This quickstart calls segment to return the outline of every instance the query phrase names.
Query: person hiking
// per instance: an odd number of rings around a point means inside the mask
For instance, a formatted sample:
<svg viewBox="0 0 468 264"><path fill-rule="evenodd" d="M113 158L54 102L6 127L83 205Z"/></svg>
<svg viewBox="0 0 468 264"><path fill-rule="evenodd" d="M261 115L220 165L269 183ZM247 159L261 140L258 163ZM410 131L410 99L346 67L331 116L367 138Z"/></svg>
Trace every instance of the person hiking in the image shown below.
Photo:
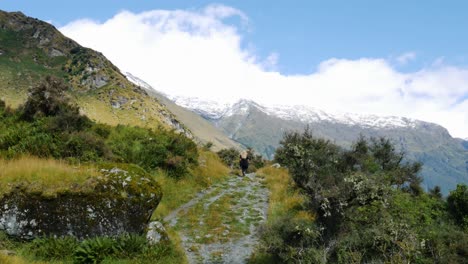
<svg viewBox="0 0 468 264"><path fill-rule="evenodd" d="M242 176L245 176L249 165L249 159L247 151L242 151L242 153L240 155L240 167L242 172Z"/></svg>

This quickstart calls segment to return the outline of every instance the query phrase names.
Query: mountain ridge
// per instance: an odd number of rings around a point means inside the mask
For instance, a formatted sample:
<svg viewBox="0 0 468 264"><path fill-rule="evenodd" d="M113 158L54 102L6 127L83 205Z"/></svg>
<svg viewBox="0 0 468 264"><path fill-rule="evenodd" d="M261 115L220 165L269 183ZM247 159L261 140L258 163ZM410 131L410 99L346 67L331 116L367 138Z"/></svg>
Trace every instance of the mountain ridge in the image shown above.
<svg viewBox="0 0 468 264"><path fill-rule="evenodd" d="M422 175L424 179L424 187L428 189L438 185L442 187L443 192L447 194L448 190L454 189L457 183L468 183L468 143L462 139L452 138L447 129L437 124L401 117L383 117L372 115L361 118L352 118L349 114L336 117L323 111L317 112L309 108L303 108L286 107L287 113L283 107L270 109L250 100L241 100L230 105L226 108L210 105L204 106L203 100L198 99L191 104L188 98L172 97L173 100L205 118L231 138L245 146L251 147L266 158L272 159L284 133L294 131L299 131L309 126L315 135L332 141L345 148L349 148L360 136L371 137L385 137L390 138L397 148L406 153L409 160L422 162L424 165ZM207 113L210 109L216 109L217 112ZM302 115L311 118L301 118Z"/></svg>
<svg viewBox="0 0 468 264"><path fill-rule="evenodd" d="M13 107L17 107L25 101L29 89L38 84L46 75L53 75L64 80L68 87L67 94L80 107L80 111L94 120L112 125L125 124L156 128L161 127L169 129L174 129L191 138L191 132L164 106L155 98L148 95L147 91L128 81L118 68L99 52L79 45L78 43L59 32L53 25L35 18L29 17L20 12L6 12L0 10L0 98Z"/></svg>
<svg viewBox="0 0 468 264"><path fill-rule="evenodd" d="M326 121L350 125L355 125L378 128L403 127L414 128L418 126L436 125L446 130L443 126L431 122L423 121L416 119L398 116L388 116L369 114L343 113L337 113L333 114L313 107L302 105L280 105L264 106L252 100L246 99L240 99L234 103L230 104L226 103L222 104L215 101L207 100L191 97L169 96L172 101L179 105L202 115L204 118L212 120L220 119L224 117L228 117L246 110L250 106L255 107L267 114L286 120L305 122L309 123Z"/></svg>
<svg viewBox="0 0 468 264"><path fill-rule="evenodd" d="M145 89L148 93L150 95L156 98L176 116L193 134L193 139L201 145L205 145L208 143L213 143L212 150L217 151L226 148L231 148L242 149L242 146L228 137L216 128L208 121L197 114L174 103L170 100L168 95L158 91L150 85L141 79L127 71L125 74L128 79L136 85Z"/></svg>

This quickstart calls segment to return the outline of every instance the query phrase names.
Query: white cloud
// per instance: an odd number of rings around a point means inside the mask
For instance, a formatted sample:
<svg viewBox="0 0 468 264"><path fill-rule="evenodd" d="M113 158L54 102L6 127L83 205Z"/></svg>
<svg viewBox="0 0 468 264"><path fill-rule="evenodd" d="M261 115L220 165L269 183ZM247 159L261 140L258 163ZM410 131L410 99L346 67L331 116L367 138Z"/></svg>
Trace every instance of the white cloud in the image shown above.
<svg viewBox="0 0 468 264"><path fill-rule="evenodd" d="M273 52L264 60L262 64L264 69L269 71L276 70L278 64L279 58L279 54L275 52Z"/></svg>
<svg viewBox="0 0 468 264"><path fill-rule="evenodd" d="M416 59L416 53L414 52L408 52L401 55L396 58L396 61L401 64L404 65L415 59Z"/></svg>
<svg viewBox="0 0 468 264"><path fill-rule="evenodd" d="M460 137L468 137L468 70L438 63L411 73L398 72L389 60L378 58L363 58L355 60L332 58L321 63L315 72L308 75L285 75L275 70L278 64L278 53L272 53L266 58L258 58L253 49L243 48L243 27L248 20L244 13L236 9L221 5L211 5L202 10L194 11L174 10L176 11L156 10L136 14L125 11L102 23L89 20L79 20L60 28L63 33L84 45L102 52L123 71L127 71L141 78L159 90L172 95L194 96L213 100L231 102L239 98L247 98L266 104L304 104L330 111L340 111L405 116L438 123L448 128L452 135ZM407 53L399 57L400 63L406 63L415 58L415 53ZM242 26L225 23L225 18L238 18Z"/></svg>

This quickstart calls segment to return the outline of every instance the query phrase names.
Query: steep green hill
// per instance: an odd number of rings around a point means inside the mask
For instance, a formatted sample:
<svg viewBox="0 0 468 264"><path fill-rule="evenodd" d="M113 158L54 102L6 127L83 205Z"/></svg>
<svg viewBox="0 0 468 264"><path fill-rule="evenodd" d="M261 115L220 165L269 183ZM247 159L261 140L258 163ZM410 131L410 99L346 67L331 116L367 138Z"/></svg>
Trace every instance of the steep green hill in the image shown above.
<svg viewBox="0 0 468 264"><path fill-rule="evenodd" d="M170 110L186 127L190 129L193 134L194 139L202 144L205 144L209 142L213 143L212 151L218 151L222 149L231 148L233 147L241 150L242 146L214 127L214 125L200 116L193 112L182 107L177 105L162 94L154 91L147 91L150 95L154 96Z"/></svg>
<svg viewBox="0 0 468 264"><path fill-rule="evenodd" d="M81 46L74 41L62 35L58 30L48 23L26 16L19 12L8 12L0 11L0 97L14 108L25 101L28 89L36 84L47 75L53 75L64 79L69 86L68 93L79 106L82 112L94 120L114 125L119 124L128 124L141 126L173 128L181 131L190 137L190 132L156 99L148 95L146 91L130 82L126 78L119 70L99 52Z"/></svg>

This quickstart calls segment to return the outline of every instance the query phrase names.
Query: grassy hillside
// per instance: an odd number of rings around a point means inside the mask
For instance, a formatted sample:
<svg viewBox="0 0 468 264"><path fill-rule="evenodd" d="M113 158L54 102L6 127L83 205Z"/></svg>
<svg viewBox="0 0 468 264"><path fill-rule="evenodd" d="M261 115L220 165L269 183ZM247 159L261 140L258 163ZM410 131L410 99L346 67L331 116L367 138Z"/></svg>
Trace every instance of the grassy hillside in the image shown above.
<svg viewBox="0 0 468 264"><path fill-rule="evenodd" d="M233 147L239 149L241 148L241 145L233 140L213 126L213 124L201 117L195 113L177 105L162 94L152 91L148 91L150 95L154 96L162 103L192 132L195 140L199 141L201 144L205 144L209 142L213 143L212 149L216 151Z"/></svg>
<svg viewBox="0 0 468 264"><path fill-rule="evenodd" d="M28 89L36 84L47 75L52 75L64 80L68 86L67 92L80 107L82 112L94 120L112 125L121 124L128 124L155 128L159 126L179 130L190 134L176 119L165 106L159 103L157 99L149 96L146 91L129 82L119 70L99 52L83 47L63 35L51 25L45 22L28 17L19 12L11 13L0 11L0 96L12 106L16 107L26 99Z"/></svg>
<svg viewBox="0 0 468 264"><path fill-rule="evenodd" d="M193 197L201 190L226 178L230 170L223 164L215 153L197 149L196 144L182 134L167 129L152 129L122 125L112 126L96 123L79 113L78 108L68 102L67 98L63 93L63 83L56 78L46 78L45 82L31 89L26 103L13 110L0 100L0 198L10 197L12 193L19 190L42 197L48 201L65 194L80 193L80 202L84 193L90 193L106 172L117 167L121 168L131 176L133 172L146 174L145 179L151 179L162 185L164 197L159 208L154 213L153 218L161 219L171 211ZM141 234L124 235L110 238L104 237L91 238L80 241L73 237L55 238L37 238L32 241L22 242L9 238L0 231L0 250L14 250L18 257L8 257L0 254L0 261L7 263L34 263L38 261L45 263L89 263L97 259L96 263L134 263L186 263L185 256L178 246L180 239L170 228L168 232L171 240L151 246ZM146 181L145 184L127 183L142 189L141 197L145 197L143 190L151 185ZM127 193L123 192L121 197L126 198Z"/></svg>
<svg viewBox="0 0 468 264"><path fill-rule="evenodd" d="M41 192L47 195L53 195L54 193L67 191L73 186L82 189L94 184L91 179L95 178L101 175L96 167L91 165L75 166L71 166L65 162L52 159L42 159L30 156L25 156L18 159L6 161L0 158L0 166L2 169L0 172L0 198L6 193L12 192L12 187L22 183L28 183L24 188L29 192Z"/></svg>

